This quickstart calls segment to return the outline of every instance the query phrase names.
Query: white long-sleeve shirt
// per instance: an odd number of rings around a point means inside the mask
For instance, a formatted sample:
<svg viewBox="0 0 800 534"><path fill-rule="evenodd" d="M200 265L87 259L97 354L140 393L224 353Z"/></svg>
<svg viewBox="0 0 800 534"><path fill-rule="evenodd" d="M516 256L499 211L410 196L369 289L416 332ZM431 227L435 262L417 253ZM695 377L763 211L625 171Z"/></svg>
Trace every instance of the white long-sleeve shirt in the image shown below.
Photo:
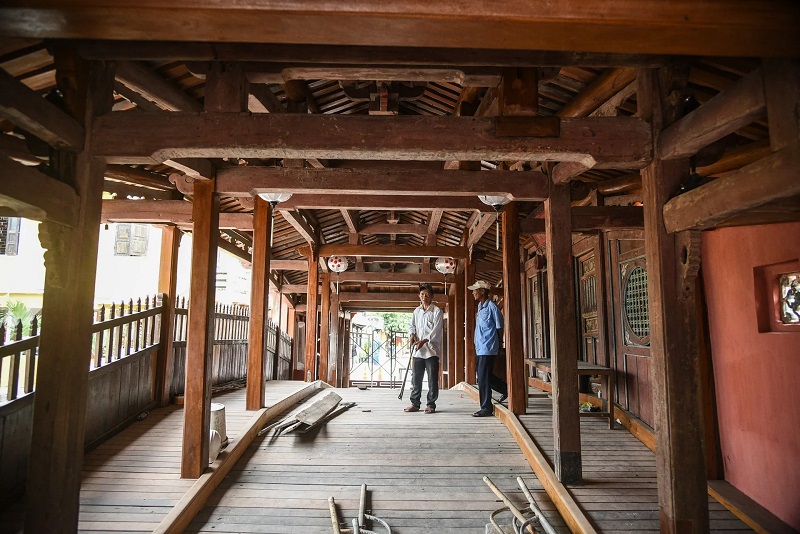
<svg viewBox="0 0 800 534"><path fill-rule="evenodd" d="M431 302L431 304L426 311L421 305L414 310L410 324L409 329L410 334L416 335L419 340L427 339L428 341L419 350L414 353L414 356L425 359L433 357L437 357L441 355L441 351L443 331L443 310Z"/></svg>

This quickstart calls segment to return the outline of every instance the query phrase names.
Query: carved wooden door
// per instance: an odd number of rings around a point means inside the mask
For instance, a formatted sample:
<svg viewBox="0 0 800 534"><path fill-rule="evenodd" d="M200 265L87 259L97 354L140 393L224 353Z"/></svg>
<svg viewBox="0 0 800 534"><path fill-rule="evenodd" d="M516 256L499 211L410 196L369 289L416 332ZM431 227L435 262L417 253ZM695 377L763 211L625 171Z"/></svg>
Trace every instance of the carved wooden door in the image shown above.
<svg viewBox="0 0 800 534"><path fill-rule="evenodd" d="M613 332L610 354L611 365L616 371L617 397L615 401L625 409L649 424L653 425L653 410L651 369L649 311L644 242L642 232L609 232L607 239L610 280L610 316Z"/></svg>

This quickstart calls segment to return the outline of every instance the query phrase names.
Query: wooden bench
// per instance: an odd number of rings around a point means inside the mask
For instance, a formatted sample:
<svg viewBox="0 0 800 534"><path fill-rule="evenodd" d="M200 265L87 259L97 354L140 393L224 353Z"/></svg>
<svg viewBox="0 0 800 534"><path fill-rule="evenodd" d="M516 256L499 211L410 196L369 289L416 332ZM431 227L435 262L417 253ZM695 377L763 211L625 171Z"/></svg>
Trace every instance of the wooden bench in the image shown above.
<svg viewBox="0 0 800 534"><path fill-rule="evenodd" d="M580 416L592 416L607 417L609 421L609 428L614 429L615 422L613 410L612 393L614 390L614 370L610 368L597 365L582 361L578 361L578 375L599 375L605 392L602 401L603 406L600 412L581 412ZM524 362L533 369L537 369L547 373L551 373L551 358L533 359L526 358Z"/></svg>

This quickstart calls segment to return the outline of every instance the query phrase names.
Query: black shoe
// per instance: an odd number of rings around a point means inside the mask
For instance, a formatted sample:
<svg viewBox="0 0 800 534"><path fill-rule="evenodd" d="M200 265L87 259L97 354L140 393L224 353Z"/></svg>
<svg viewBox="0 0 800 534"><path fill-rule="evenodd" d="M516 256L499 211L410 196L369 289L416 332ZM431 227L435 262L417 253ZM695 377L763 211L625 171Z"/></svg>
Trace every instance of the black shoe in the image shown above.
<svg viewBox="0 0 800 534"><path fill-rule="evenodd" d="M492 415L494 414L490 411L480 410L475 412L471 415L474 417L487 417Z"/></svg>
<svg viewBox="0 0 800 534"><path fill-rule="evenodd" d="M502 394L500 397L498 402L501 403L502 403L507 400L508 396L507 394Z"/></svg>

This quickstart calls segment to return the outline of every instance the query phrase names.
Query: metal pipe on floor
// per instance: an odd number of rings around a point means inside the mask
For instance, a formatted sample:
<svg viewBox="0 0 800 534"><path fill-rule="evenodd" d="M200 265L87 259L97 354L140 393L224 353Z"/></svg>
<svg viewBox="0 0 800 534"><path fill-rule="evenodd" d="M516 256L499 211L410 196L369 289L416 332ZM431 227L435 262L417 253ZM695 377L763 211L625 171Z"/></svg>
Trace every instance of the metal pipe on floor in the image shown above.
<svg viewBox="0 0 800 534"><path fill-rule="evenodd" d="M529 489L521 477L517 477L517 481L529 503L531 509L541 525L546 534L557 534L536 504L534 499Z"/></svg>
<svg viewBox="0 0 800 534"><path fill-rule="evenodd" d="M366 488L367 488L366 484L362 484L361 489L359 508L358 518L357 519L359 527L363 527L365 521L366 499Z"/></svg>
<svg viewBox="0 0 800 534"><path fill-rule="evenodd" d="M488 477L484 476L483 480L487 485L503 502L517 519L523 524L527 519L521 512L506 496ZM529 526L529 531L531 534L535 534L535 529L531 526Z"/></svg>

